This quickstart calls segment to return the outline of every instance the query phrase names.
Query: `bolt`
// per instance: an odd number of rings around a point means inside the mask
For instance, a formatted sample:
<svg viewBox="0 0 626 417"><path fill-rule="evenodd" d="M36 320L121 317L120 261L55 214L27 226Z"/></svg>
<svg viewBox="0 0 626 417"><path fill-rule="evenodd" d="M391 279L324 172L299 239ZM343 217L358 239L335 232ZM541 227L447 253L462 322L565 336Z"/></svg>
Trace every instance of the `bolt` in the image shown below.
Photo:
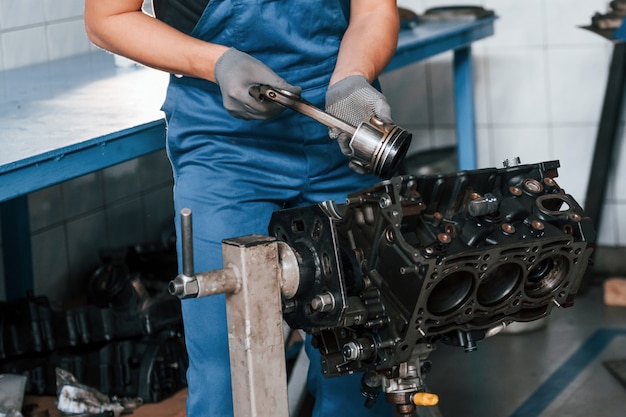
<svg viewBox="0 0 626 417"><path fill-rule="evenodd" d="M538 220L533 220L531 223L532 227L537 230L539 231L544 230L544 223Z"/></svg>
<svg viewBox="0 0 626 417"><path fill-rule="evenodd" d="M521 160L520 157L516 157L512 158L508 158L506 159L502 162L504 167L507 168L517 166L521 164Z"/></svg>
<svg viewBox="0 0 626 417"><path fill-rule="evenodd" d="M420 270L418 268L416 265L413 265L409 266L402 266L399 271L401 275L405 275L409 274L416 273Z"/></svg>
<svg viewBox="0 0 626 417"><path fill-rule="evenodd" d="M392 205L392 201L389 195L384 195L380 198L379 202L379 206L384 209L389 207Z"/></svg>
<svg viewBox="0 0 626 417"><path fill-rule="evenodd" d="M345 344L342 349L342 354L345 360L350 361L356 360L359 359L360 355L360 350L355 342L352 341Z"/></svg>
<svg viewBox="0 0 626 417"><path fill-rule="evenodd" d="M580 222L582 219L580 215L576 213L573 213L569 216L572 221L576 222Z"/></svg>
<svg viewBox="0 0 626 417"><path fill-rule="evenodd" d="M555 186L556 184L553 178L547 177L545 178L544 179L544 183L549 186Z"/></svg>
<svg viewBox="0 0 626 417"><path fill-rule="evenodd" d="M313 310L321 313L330 312L334 310L335 306L335 299L331 292L325 292L327 293L318 294L311 300L310 305Z"/></svg>
<svg viewBox="0 0 626 417"><path fill-rule="evenodd" d="M508 223L503 223L501 226L502 229L504 233L508 234L512 234L515 233L515 227L512 225Z"/></svg>
<svg viewBox="0 0 626 417"><path fill-rule="evenodd" d="M347 198L345 204L348 205L358 205L363 203L364 201L363 197L359 197L351 197Z"/></svg>
<svg viewBox="0 0 626 417"><path fill-rule="evenodd" d="M439 233L437 236L439 241L442 243L450 243L452 239L448 233Z"/></svg>

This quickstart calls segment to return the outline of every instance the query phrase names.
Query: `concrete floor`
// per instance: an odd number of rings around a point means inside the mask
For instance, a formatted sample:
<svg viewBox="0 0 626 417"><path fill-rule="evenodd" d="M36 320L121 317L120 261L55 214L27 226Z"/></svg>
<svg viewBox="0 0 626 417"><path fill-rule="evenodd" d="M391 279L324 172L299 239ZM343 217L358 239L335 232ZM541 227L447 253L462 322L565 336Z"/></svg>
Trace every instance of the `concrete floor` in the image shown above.
<svg viewBox="0 0 626 417"><path fill-rule="evenodd" d="M477 351L468 353L459 348L442 345L431 355L432 371L426 379L430 390L440 395L440 410L443 417L620 417L626 415L626 387L603 366L603 361L626 358L626 307L609 307L604 304L602 285L592 284L577 298L574 306L566 309L554 309L545 327L528 333L500 334L480 342Z"/></svg>

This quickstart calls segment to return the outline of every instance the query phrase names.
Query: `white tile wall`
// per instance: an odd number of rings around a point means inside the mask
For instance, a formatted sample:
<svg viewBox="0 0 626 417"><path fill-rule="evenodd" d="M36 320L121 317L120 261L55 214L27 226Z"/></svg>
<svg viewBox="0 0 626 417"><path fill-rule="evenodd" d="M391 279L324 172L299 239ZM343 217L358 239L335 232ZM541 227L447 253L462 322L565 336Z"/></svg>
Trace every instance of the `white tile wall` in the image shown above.
<svg viewBox="0 0 626 417"><path fill-rule="evenodd" d="M46 21L50 21L66 19L75 19L77 18L82 20L84 5L84 0L40 0L43 4L44 14Z"/></svg>
<svg viewBox="0 0 626 417"><path fill-rule="evenodd" d="M586 192L589 180L589 176L593 155L594 145L597 127L590 125L575 126L569 125L559 125L550 128L550 142L551 148L549 152L549 159L556 159L560 160L559 176L557 179L558 184L570 194L584 207ZM562 151L567 148L567 152Z"/></svg>
<svg viewBox="0 0 626 417"><path fill-rule="evenodd" d="M477 163L478 167L501 166L501 162L494 164L489 161L495 161L493 151L493 131L483 125L477 125L476 130L477 144L476 142Z"/></svg>
<svg viewBox="0 0 626 417"><path fill-rule="evenodd" d="M454 102L446 99L454 94L453 83L454 76L451 63L453 58L452 52L446 52L430 59L428 64L430 101L429 99L429 105L431 116L431 120L434 126L439 126L443 125L454 126L455 124Z"/></svg>
<svg viewBox="0 0 626 417"><path fill-rule="evenodd" d="M0 69L11 69L67 57L89 51L91 46L85 34L82 18L84 0L0 0Z"/></svg>
<svg viewBox="0 0 626 417"><path fill-rule="evenodd" d="M101 209L104 205L104 198L102 172L88 174L66 182L61 185L64 212L66 217L74 218Z"/></svg>
<svg viewBox="0 0 626 417"><path fill-rule="evenodd" d="M427 64L424 62L419 62L399 69L389 73L381 78L381 87L385 91L386 95L394 98L395 103L392 109L392 117L399 125L417 128L424 128L428 126L430 122L430 110L428 106L429 96L427 74Z"/></svg>
<svg viewBox="0 0 626 417"><path fill-rule="evenodd" d="M504 49L499 48L490 53L488 66L490 75L488 99L490 102L491 122L496 125L512 125L547 124L549 119L547 96L546 58L543 50L531 48Z"/></svg>
<svg viewBox="0 0 626 417"><path fill-rule="evenodd" d="M68 298L77 294L76 290L82 287L75 285L76 281L70 274L70 265L66 247L67 237L65 228L62 224L33 234L31 239L32 245L33 273L35 278L34 285L34 292L38 295L46 295L52 300L67 300Z"/></svg>
<svg viewBox="0 0 626 417"><path fill-rule="evenodd" d="M143 188L147 189L160 186L164 183L171 181L172 174L169 160L164 152L157 152L144 156L137 168L139 178Z"/></svg>
<svg viewBox="0 0 626 417"><path fill-rule="evenodd" d="M598 233L597 246L624 246L623 242L619 242L619 233L616 226L618 220L617 205L613 204L605 204L602 215L602 221Z"/></svg>
<svg viewBox="0 0 626 417"><path fill-rule="evenodd" d="M552 48L547 56L548 82L547 100L550 108L551 124L589 124L594 125L599 122L605 90L610 60L604 45L594 47L564 48Z"/></svg>
<svg viewBox="0 0 626 417"><path fill-rule="evenodd" d="M141 198L132 198L116 204L112 205L106 209L106 232L108 236L108 240L111 247L122 247L134 243L145 241L144 216Z"/></svg>
<svg viewBox="0 0 626 417"><path fill-rule="evenodd" d="M35 289L36 294L46 294L52 302L63 302L78 296L83 292L88 278L100 264L99 250L114 247L122 247L143 242L162 242L164 237L169 235L174 217L171 168L164 151L151 154L106 170L86 175L30 194L28 199L29 203ZM5 280L2 253L0 249L0 300L5 299ZM105 177L109 190L118 190L105 197ZM129 187L129 179L134 179Z"/></svg>
<svg viewBox="0 0 626 417"><path fill-rule="evenodd" d="M46 31L44 26L32 26L6 32L3 33L2 40L2 47L4 58L4 69L10 69L23 67L28 65L42 63L48 61L48 53L47 46Z"/></svg>
<svg viewBox="0 0 626 417"><path fill-rule="evenodd" d="M546 41L548 45L557 47L568 46L578 47L587 45L589 46L606 47L607 43L603 38L588 31L580 28L580 26L585 26L590 24L590 18L595 12L599 12L603 13L607 11L608 1L604 0L543 0L543 4L545 16L543 23L545 27L547 37ZM492 0L493 3L497 3L497 0Z"/></svg>
<svg viewBox="0 0 626 417"><path fill-rule="evenodd" d="M548 127L539 125L528 124L521 126L516 126L496 125L491 130L493 137L491 144L492 150L492 157L490 166L502 167L502 161L518 156L522 163L532 163L539 162L550 159L549 154L550 133Z"/></svg>
<svg viewBox="0 0 626 417"><path fill-rule="evenodd" d="M83 53L89 52L90 48L90 42L85 32L84 25L82 20L69 20L50 24L46 26L47 34L47 47L50 60L60 59Z"/></svg>
<svg viewBox="0 0 626 417"><path fill-rule="evenodd" d="M85 289L86 278L100 265L99 258L99 250L108 247L108 242L107 238L108 234L105 211L101 210L87 215L69 219L65 224L68 267L66 274L65 280L70 282L74 286L66 292L67 296L75 296ZM41 278L36 275L35 281Z"/></svg>
<svg viewBox="0 0 626 417"><path fill-rule="evenodd" d="M513 49L535 47L533 48L543 47L545 39L545 34L547 30L544 9L545 0L537 0L515 1L488 0L484 2L484 7L495 11L499 17L495 24L496 36L489 38L486 42L489 48L496 48Z"/></svg>
<svg viewBox="0 0 626 417"><path fill-rule="evenodd" d="M410 155L417 152L434 148L433 132L426 128L419 129L413 128L406 128L410 130L413 136L411 144L408 153Z"/></svg>
<svg viewBox="0 0 626 417"><path fill-rule="evenodd" d="M45 22L43 5L41 0L0 0L0 27L2 30L6 30L24 26L29 26L40 25Z"/></svg>
<svg viewBox="0 0 626 417"><path fill-rule="evenodd" d="M607 222L607 227L613 227L617 231L617 235L616 239L618 243L618 246L625 246L621 243L626 241L626 203L615 204L616 210L615 223L613 224Z"/></svg>
<svg viewBox="0 0 626 417"><path fill-rule="evenodd" d="M104 192L105 200L109 202L115 202L134 195L138 193L142 186L140 178L137 174L137 170L140 163L139 160L132 160L103 170Z"/></svg>
<svg viewBox="0 0 626 417"><path fill-rule="evenodd" d="M489 55L484 43L472 47L474 88L475 118L477 126L491 123L491 116L489 94L489 80L491 79L489 71Z"/></svg>
<svg viewBox="0 0 626 417"><path fill-rule="evenodd" d="M36 231L62 222L67 214L64 209L61 187L49 187L30 194L28 198L28 204L31 217L30 226L32 231Z"/></svg>
<svg viewBox="0 0 626 417"><path fill-rule="evenodd" d="M174 223L174 211L172 197L172 187L168 187L155 188L154 190L146 193L142 196L143 210L143 217L142 219L145 233L143 241L160 242L165 242L173 231Z"/></svg>
<svg viewBox="0 0 626 417"><path fill-rule="evenodd" d="M3 43L3 39L2 41L3 36L1 32L0 33L0 71L4 70L4 62ZM6 94L6 86L4 86L4 83L0 83L0 97L1 97Z"/></svg>

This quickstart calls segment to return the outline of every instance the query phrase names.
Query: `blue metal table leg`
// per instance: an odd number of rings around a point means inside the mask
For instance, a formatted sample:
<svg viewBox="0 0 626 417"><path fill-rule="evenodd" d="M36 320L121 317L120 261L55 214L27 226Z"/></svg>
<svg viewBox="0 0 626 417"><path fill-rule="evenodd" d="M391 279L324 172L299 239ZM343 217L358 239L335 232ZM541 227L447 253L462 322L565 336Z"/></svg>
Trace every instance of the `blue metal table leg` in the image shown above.
<svg viewBox="0 0 626 417"><path fill-rule="evenodd" d="M33 291L33 278L28 201L28 196L23 196L0 203L0 219L2 226L2 243L5 274L6 300L13 300L25 297L28 293Z"/></svg>
<svg viewBox="0 0 626 417"><path fill-rule="evenodd" d="M467 170L476 169L477 165L476 146L475 119L473 77L471 51L471 46L467 46L456 50L454 54L454 72L455 94L456 127L457 139L458 165L459 170Z"/></svg>

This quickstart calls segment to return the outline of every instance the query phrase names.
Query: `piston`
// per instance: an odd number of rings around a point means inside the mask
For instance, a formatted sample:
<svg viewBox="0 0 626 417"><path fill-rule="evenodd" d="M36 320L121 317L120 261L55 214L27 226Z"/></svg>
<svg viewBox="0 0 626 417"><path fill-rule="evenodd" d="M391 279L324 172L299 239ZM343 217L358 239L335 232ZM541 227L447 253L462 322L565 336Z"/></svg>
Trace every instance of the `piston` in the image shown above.
<svg viewBox="0 0 626 417"><path fill-rule="evenodd" d="M399 168L408 150L412 136L409 132L396 125L385 123L374 117L367 121L361 122L358 126L354 126L316 107L298 95L290 92L265 85L255 85L249 89L249 94L259 101L268 99L308 116L330 128L336 128L350 135L349 147L352 152L348 156L351 162L364 170L375 174L384 179L391 178Z"/></svg>

